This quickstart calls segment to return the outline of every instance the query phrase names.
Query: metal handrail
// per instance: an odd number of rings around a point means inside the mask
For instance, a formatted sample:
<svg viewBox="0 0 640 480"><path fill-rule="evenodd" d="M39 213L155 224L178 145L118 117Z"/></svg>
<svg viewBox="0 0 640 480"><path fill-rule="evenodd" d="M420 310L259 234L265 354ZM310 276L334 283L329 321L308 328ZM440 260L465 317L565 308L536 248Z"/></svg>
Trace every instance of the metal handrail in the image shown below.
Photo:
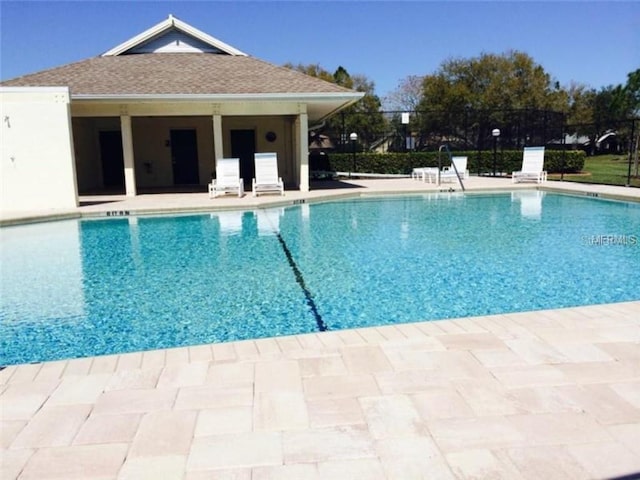
<svg viewBox="0 0 640 480"><path fill-rule="evenodd" d="M459 173L457 167L452 159L452 154L449 148L448 144L444 144L439 147L438 154L438 168L437 185L440 186L441 184L440 174L442 168L441 155L440 155L443 150L444 149L448 155L451 164L455 172L463 192L465 191L465 187L463 183L462 178Z"/></svg>

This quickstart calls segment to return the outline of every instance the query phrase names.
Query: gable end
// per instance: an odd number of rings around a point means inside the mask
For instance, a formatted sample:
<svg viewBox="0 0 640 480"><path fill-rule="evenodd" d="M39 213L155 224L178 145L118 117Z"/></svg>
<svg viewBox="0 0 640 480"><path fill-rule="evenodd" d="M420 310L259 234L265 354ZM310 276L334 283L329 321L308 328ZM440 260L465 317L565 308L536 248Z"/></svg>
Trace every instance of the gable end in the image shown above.
<svg viewBox="0 0 640 480"><path fill-rule="evenodd" d="M124 54L157 53L204 53L227 54L227 53L211 45L191 36L187 35L175 28L158 35L123 53Z"/></svg>
<svg viewBox="0 0 640 480"><path fill-rule="evenodd" d="M170 15L167 19L104 53L100 56L106 57L135 53L213 53L237 56L247 56L243 52L197 29Z"/></svg>

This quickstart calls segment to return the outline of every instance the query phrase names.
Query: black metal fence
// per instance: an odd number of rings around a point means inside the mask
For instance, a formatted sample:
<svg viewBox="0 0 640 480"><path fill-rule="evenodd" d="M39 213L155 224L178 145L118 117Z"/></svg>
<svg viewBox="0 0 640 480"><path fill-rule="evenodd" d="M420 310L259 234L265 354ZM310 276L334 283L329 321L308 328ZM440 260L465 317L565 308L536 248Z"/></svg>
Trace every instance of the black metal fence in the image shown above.
<svg viewBox="0 0 640 480"><path fill-rule="evenodd" d="M565 113L555 111L530 109L518 110L480 110L465 109L458 111L387 111L371 113L341 113L319 127L313 128L310 140L310 151L312 155L338 153L392 153L433 152L446 143L452 151L477 152L478 159L490 152L495 156L499 156L501 152L521 150L524 146L544 146L551 150L584 150L588 158L584 168L595 168L594 172L572 172L572 176L559 172L563 180L640 186L638 175L638 138L640 131L640 119L609 119L590 124L568 124ZM597 164L599 159L603 160L602 165Z"/></svg>
<svg viewBox="0 0 640 480"><path fill-rule="evenodd" d="M317 129L317 134L330 138L337 152L349 152L352 146L350 135L356 132L358 150L381 152L430 151L437 150L444 142L458 150L483 150L492 149L495 143L505 149L518 149L528 145L544 145L562 142L563 130L566 122L564 113L545 110L475 110L468 109L460 111L414 111L410 112L388 111L376 113L342 113L321 129Z"/></svg>

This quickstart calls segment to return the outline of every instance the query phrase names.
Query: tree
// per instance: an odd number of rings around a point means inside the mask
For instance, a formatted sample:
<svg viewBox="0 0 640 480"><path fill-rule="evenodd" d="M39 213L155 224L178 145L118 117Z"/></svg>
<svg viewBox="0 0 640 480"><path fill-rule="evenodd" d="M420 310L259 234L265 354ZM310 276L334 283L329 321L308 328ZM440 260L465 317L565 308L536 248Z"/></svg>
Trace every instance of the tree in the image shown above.
<svg viewBox="0 0 640 480"><path fill-rule="evenodd" d="M566 121L566 134L578 137L588 137L592 154L595 148L595 143L598 137L598 130L594 124L594 107L597 94L596 90L585 85L573 82L569 85L565 91L565 105L564 110L567 114Z"/></svg>
<svg viewBox="0 0 640 480"><path fill-rule="evenodd" d="M354 84L353 80L344 67L339 66L333 75L333 81L337 84L342 86L346 88L354 89Z"/></svg>
<svg viewBox="0 0 640 480"><path fill-rule="evenodd" d="M413 111L417 110L422 98L422 87L425 76L411 75L400 81L398 87L382 100L386 109L398 111Z"/></svg>
<svg viewBox="0 0 640 480"><path fill-rule="evenodd" d="M450 60L444 62L436 74L426 76L423 83L423 96L420 108L460 109L465 107L480 110L503 109L544 109L552 107L555 99L553 94L554 90L559 90L557 83L552 84L550 76L524 52L511 51L501 55L483 54L478 58Z"/></svg>
<svg viewBox="0 0 640 480"><path fill-rule="evenodd" d="M629 73L627 78L627 82L624 88L626 97L628 102L628 107L629 115L637 119L633 120L635 125L635 129L632 128L634 134L630 136L630 152L631 150L634 166L634 176L638 177L640 172L640 162L639 158L640 142L640 122L636 121L640 115L640 68L634 71Z"/></svg>
<svg viewBox="0 0 640 480"><path fill-rule="evenodd" d="M626 85L610 85L597 90L578 84L573 83L566 89L567 133L585 136L589 137L589 151L592 155L598 152L598 140L608 133L614 133L621 146L628 145L632 152L637 149L638 137L638 131L634 131L632 137L631 119L640 113L640 69L628 74ZM636 176L638 168L636 160L634 172ZM635 151L634 158L638 159Z"/></svg>
<svg viewBox="0 0 640 480"><path fill-rule="evenodd" d="M532 141L543 141L546 137L555 136L562 124L562 115L550 113L562 105L565 95L557 82L553 82L549 74L527 54L515 50L499 55L486 53L471 59L451 59L444 62L436 73L424 77L422 97L419 106L420 112L431 112L422 116L422 129L432 135L431 141L456 141L468 147L474 144L480 149L491 140L491 130L495 127L501 127L501 141L505 144L511 139L513 146L521 146L519 142ZM542 115L536 111L544 111ZM523 135L525 128L528 133ZM524 110L537 112L529 113Z"/></svg>
<svg viewBox="0 0 640 480"><path fill-rule="evenodd" d="M350 76L345 71L347 78L352 84L352 88L360 92L364 92L365 95L360 101L344 110L343 114L345 118L345 135L353 132L357 133L359 137L359 143L368 149L385 131L387 123L381 111L381 102L379 97L375 93L375 83L363 75L358 75Z"/></svg>
<svg viewBox="0 0 640 480"><path fill-rule="evenodd" d="M629 111L630 115L636 116L640 116L640 68L634 71L629 73L627 77L627 82L624 88L629 104Z"/></svg>
<svg viewBox="0 0 640 480"><path fill-rule="evenodd" d="M284 66L301 72L336 84L354 90L365 93L364 97L357 103L345 109L341 113L326 120L323 130L331 137L335 145L340 145L344 149L348 148L349 142L348 137L351 132L358 133L358 142L366 148L370 147L372 143L384 133L386 126L386 121L381 112L381 101L375 93L375 83L363 75L350 75L344 67L340 66L332 74L317 64L311 65L295 65L288 64Z"/></svg>
<svg viewBox="0 0 640 480"><path fill-rule="evenodd" d="M572 82L565 90L565 102L564 110L567 114L567 123L570 125L579 125L593 122L593 110L592 106L596 92L592 89L583 84Z"/></svg>
<svg viewBox="0 0 640 480"><path fill-rule="evenodd" d="M334 78L332 74L323 68L318 64L307 64L309 65L299 64L295 65L291 63L287 63L282 66L303 73L307 75L327 81L332 83L336 83Z"/></svg>
<svg viewBox="0 0 640 480"><path fill-rule="evenodd" d="M598 90L582 88L569 89L569 118L568 125L571 133L588 136L590 140L589 145L589 151L592 155L598 152L598 141L604 134L615 133L620 142L626 145L630 140L629 118L634 115L634 97L631 89L626 85L609 85Z"/></svg>
<svg viewBox="0 0 640 480"><path fill-rule="evenodd" d="M393 136L393 141L388 147L390 151L405 151L406 147L406 139L409 134L415 138L413 132L419 129L419 122L416 122L416 115L410 113L416 111L419 107L422 96L422 87L425 76L412 75L403 79L399 82L398 87L387 96L383 101L385 109L394 111L394 114L388 119L390 124L388 136ZM408 125L401 123L401 112L407 112L411 114Z"/></svg>

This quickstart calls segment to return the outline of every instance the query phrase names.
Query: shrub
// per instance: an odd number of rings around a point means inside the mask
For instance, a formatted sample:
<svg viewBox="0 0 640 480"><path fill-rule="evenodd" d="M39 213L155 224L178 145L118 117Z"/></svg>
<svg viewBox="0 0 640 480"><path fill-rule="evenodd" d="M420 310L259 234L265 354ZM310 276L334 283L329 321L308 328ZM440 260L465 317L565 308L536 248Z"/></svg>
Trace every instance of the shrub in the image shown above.
<svg viewBox="0 0 640 480"><path fill-rule="evenodd" d="M328 155L330 169L334 171L387 174L409 174L415 167L438 167L438 152L377 153L367 152L356 153L356 168L353 170L353 155L349 153L333 153ZM563 164L565 173L577 173L583 169L586 156L584 151L545 150L545 170L549 173L561 173ZM461 151L451 152L455 156L468 156L468 169L473 174L492 172L494 159L493 151ZM522 164L522 150L506 150L496 152L496 171L509 174L520 169ZM440 157L442 167L450 164L447 153L442 153Z"/></svg>

